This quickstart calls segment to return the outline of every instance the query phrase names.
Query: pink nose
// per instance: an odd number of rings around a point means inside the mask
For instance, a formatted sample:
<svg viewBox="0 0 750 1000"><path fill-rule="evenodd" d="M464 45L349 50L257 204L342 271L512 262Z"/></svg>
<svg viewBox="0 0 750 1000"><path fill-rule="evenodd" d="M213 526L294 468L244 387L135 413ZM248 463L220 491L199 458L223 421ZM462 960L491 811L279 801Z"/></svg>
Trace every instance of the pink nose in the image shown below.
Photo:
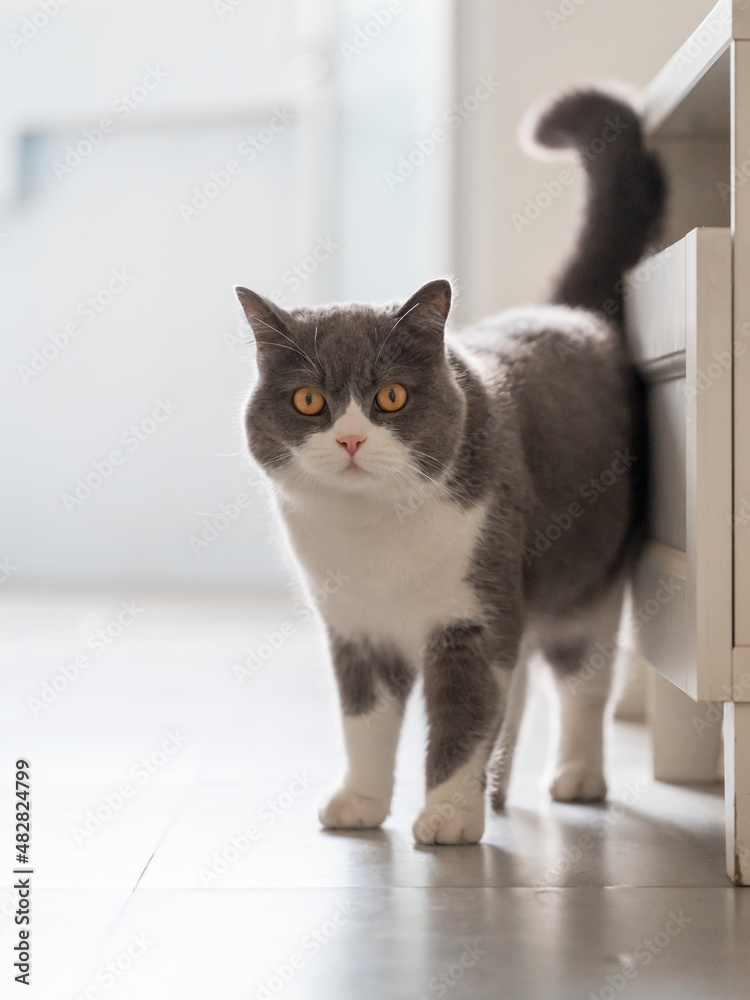
<svg viewBox="0 0 750 1000"><path fill-rule="evenodd" d="M346 449L349 455L353 456L366 439L365 435L357 433L341 435L336 439L339 444Z"/></svg>

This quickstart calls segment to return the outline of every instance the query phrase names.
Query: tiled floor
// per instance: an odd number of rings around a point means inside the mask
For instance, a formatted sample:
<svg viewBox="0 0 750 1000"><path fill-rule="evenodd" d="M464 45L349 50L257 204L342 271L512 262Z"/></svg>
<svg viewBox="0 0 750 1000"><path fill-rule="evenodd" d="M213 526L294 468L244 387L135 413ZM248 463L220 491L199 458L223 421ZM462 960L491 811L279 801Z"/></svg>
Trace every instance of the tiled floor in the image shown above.
<svg viewBox="0 0 750 1000"><path fill-rule="evenodd" d="M82 602L8 598L0 615L4 696L0 717L3 802L9 802L12 761L21 754L32 762L34 804L33 988L12 984L13 902L10 877L0 892L0 993L53 1000L94 999L353 1000L600 998L747 998L750 994L750 891L731 888L724 873L721 788L687 789L651 781L646 733L640 726L616 724L611 740L610 800L601 808L553 804L541 790L548 730L544 698L533 698L505 816L492 817L484 842L477 847L415 848L409 832L421 793L422 719L417 698L408 714L393 815L381 831L348 834L321 832L316 819L316 802L341 771L342 761L335 698L319 631L292 616L288 604L144 601L134 623L97 655L88 638L118 616L119 601ZM247 651L271 653L241 684L234 668L246 664ZM90 662L76 677L59 671L85 650ZM10 842L9 808L2 806L2 844ZM10 874L13 856L4 848L3 870ZM279 644L284 621L295 630Z"/></svg>

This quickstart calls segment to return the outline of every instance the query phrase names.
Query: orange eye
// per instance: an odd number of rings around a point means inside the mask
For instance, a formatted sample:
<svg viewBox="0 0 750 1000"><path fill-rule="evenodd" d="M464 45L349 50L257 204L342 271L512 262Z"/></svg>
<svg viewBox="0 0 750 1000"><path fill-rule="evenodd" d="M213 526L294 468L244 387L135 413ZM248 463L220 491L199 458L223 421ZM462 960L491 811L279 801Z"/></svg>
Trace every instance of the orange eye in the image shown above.
<svg viewBox="0 0 750 1000"><path fill-rule="evenodd" d="M293 398L293 403L296 409L301 413L307 415L315 415L321 412L325 405L325 400L322 394L318 390L308 387L302 387L295 392Z"/></svg>
<svg viewBox="0 0 750 1000"><path fill-rule="evenodd" d="M407 399L407 394L406 390L402 385L394 383L386 386L379 390L376 397L377 404L383 411L392 412L402 409Z"/></svg>

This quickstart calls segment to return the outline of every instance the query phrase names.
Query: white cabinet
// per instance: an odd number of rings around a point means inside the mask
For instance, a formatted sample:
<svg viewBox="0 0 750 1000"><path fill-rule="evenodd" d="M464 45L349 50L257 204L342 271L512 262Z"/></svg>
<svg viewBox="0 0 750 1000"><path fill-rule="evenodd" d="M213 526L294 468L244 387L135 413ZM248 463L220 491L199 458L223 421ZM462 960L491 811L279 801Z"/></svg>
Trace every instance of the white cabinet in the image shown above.
<svg viewBox="0 0 750 1000"><path fill-rule="evenodd" d="M650 537L635 578L633 598L641 625L638 635L641 655L693 699L724 700L732 682L732 399L731 238L728 228L698 228L648 261L631 279L628 313L633 344L641 370L647 377L651 431L650 480L652 491Z"/></svg>
<svg viewBox="0 0 750 1000"><path fill-rule="evenodd" d="M634 608L644 608L637 637L640 654L665 677L695 700L724 702L727 871L737 884L750 884L750 5L744 0L722 0L646 90L644 114L649 143L659 151L668 173L671 192L662 250L642 264L629 278L628 333L647 382L651 428L651 497L650 536L634 582Z"/></svg>

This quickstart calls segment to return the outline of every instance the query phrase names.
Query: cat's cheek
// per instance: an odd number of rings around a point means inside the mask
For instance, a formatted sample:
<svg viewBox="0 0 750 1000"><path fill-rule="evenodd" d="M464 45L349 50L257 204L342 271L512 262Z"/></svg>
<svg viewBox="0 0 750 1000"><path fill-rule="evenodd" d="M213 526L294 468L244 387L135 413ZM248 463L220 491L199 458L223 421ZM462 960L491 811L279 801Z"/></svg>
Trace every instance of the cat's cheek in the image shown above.
<svg viewBox="0 0 750 1000"><path fill-rule="evenodd" d="M287 444L279 441L278 436L260 428L248 425L246 430L248 446L250 453L257 464L264 469L271 479L275 479L275 474L288 472L292 458L292 454Z"/></svg>

